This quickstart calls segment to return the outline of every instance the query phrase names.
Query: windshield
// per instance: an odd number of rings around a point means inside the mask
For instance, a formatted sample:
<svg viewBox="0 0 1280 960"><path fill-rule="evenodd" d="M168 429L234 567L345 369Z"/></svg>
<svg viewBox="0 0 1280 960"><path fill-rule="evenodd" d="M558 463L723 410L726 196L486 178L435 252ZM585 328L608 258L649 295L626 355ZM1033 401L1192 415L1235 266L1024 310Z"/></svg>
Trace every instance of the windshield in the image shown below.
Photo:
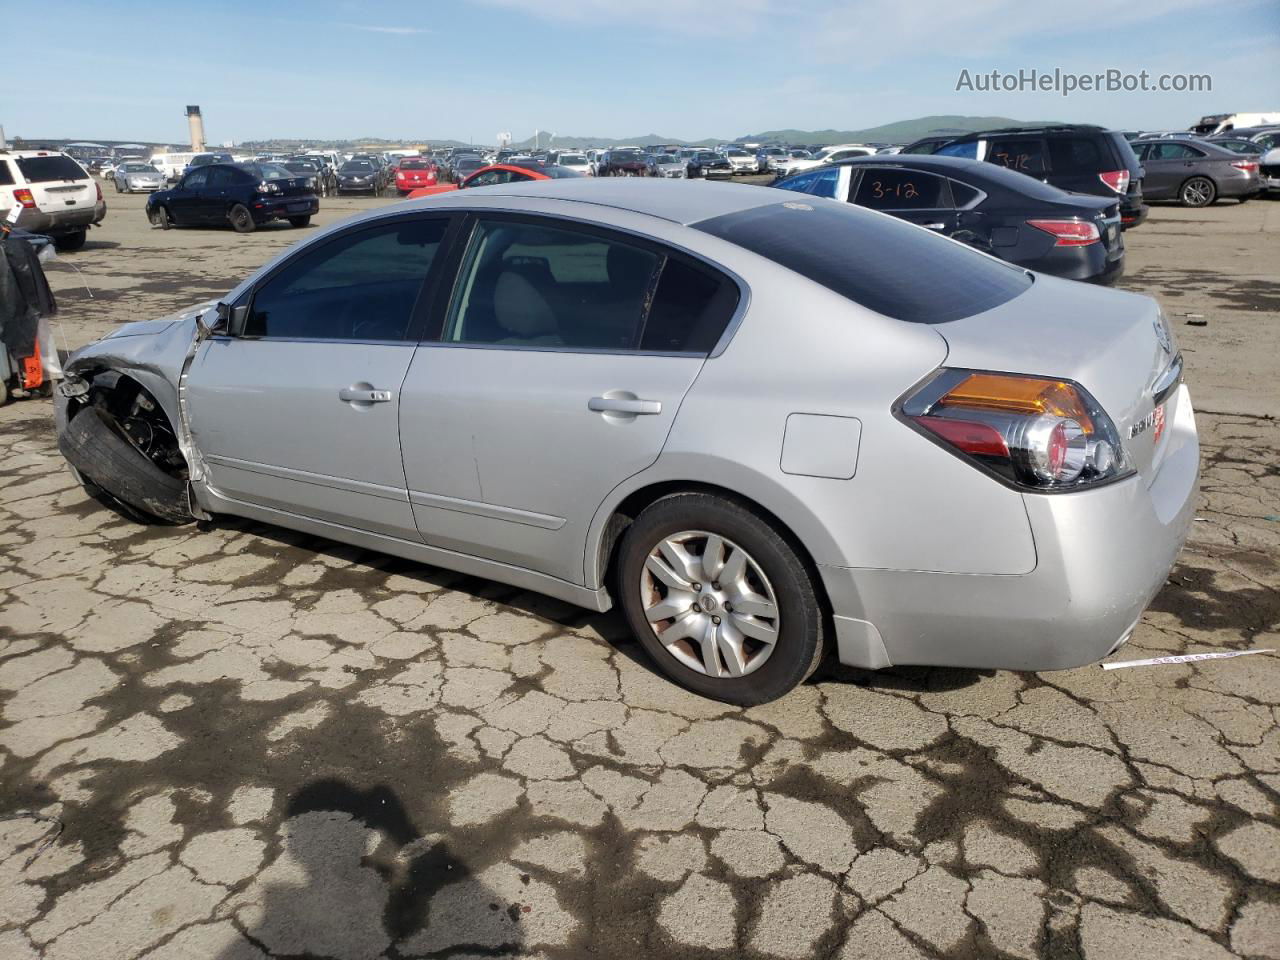
<svg viewBox="0 0 1280 960"><path fill-rule="evenodd" d="M27 181L33 183L67 180L80 180L89 179L89 175L78 163L68 156L62 155L49 155L16 159L17 166Z"/></svg>
<svg viewBox="0 0 1280 960"><path fill-rule="evenodd" d="M154 173L158 172L154 167L148 164L140 163L130 163L122 165L122 170L127 173Z"/></svg>
<svg viewBox="0 0 1280 960"><path fill-rule="evenodd" d="M408 170L423 170L428 169L432 166L429 161L421 159L405 159L400 165L401 169Z"/></svg>
<svg viewBox="0 0 1280 960"><path fill-rule="evenodd" d="M567 154L560 157L558 162L562 165L582 165L587 163L585 156L579 155Z"/></svg>
<svg viewBox="0 0 1280 960"><path fill-rule="evenodd" d="M315 165L309 162L299 161L294 161L281 164L288 172L307 175L315 173L318 169Z"/></svg>
<svg viewBox="0 0 1280 960"><path fill-rule="evenodd" d="M743 157L750 156L745 151L738 149L735 149L727 151L727 155L731 157Z"/></svg>
<svg viewBox="0 0 1280 960"><path fill-rule="evenodd" d="M636 151L621 150L611 152L610 157L612 161L628 162L638 160L640 156Z"/></svg>
<svg viewBox="0 0 1280 960"><path fill-rule="evenodd" d="M717 154L710 152L705 152L697 154L697 159L701 162L713 162L720 159Z"/></svg>
<svg viewBox="0 0 1280 960"><path fill-rule="evenodd" d="M483 161L477 158L465 158L455 162L455 167L460 170L474 170L484 165Z"/></svg>
<svg viewBox="0 0 1280 960"><path fill-rule="evenodd" d="M1027 273L908 223L843 203L793 201L758 207L696 223L691 226L759 254L871 310L902 321L933 324L954 321L995 308L1024 292L1033 283Z"/></svg>
<svg viewBox="0 0 1280 960"><path fill-rule="evenodd" d="M367 161L353 161L345 164L341 167L340 172L345 173L365 173L370 172L374 169L372 164Z"/></svg>
<svg viewBox="0 0 1280 960"><path fill-rule="evenodd" d="M677 158L667 154L657 155L656 160L658 164L672 164L677 162Z"/></svg>

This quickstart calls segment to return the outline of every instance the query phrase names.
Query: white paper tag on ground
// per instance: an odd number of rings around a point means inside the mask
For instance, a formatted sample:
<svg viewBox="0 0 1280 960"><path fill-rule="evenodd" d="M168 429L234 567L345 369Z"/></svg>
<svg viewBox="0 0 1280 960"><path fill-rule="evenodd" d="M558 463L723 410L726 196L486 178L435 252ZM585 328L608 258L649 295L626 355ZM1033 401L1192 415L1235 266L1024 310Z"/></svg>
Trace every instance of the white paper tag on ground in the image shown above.
<svg viewBox="0 0 1280 960"><path fill-rule="evenodd" d="M1151 665L1184 663L1207 660L1232 658L1246 655L1276 652L1272 649L1251 650L1183 655L1106 663L1100 664L1104 670Z"/></svg>

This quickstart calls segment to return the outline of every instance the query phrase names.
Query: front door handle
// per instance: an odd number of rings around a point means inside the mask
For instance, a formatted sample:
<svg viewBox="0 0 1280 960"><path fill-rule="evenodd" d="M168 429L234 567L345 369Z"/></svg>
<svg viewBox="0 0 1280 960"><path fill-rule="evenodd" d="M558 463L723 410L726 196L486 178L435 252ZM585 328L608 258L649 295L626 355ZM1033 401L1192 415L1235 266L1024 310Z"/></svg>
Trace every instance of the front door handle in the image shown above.
<svg viewBox="0 0 1280 960"><path fill-rule="evenodd" d="M349 402L366 403L383 403L392 401L393 394L391 391L374 389L368 386L356 385L339 390L338 395L340 400Z"/></svg>
<svg viewBox="0 0 1280 960"><path fill-rule="evenodd" d="M600 396L590 398L588 402L588 409L595 412L618 413L637 415L656 415L662 412L662 403L658 401L630 398Z"/></svg>
<svg viewBox="0 0 1280 960"><path fill-rule="evenodd" d="M932 230L944 230L947 228L947 224L942 222L936 222L934 223L921 224L927 229Z"/></svg>

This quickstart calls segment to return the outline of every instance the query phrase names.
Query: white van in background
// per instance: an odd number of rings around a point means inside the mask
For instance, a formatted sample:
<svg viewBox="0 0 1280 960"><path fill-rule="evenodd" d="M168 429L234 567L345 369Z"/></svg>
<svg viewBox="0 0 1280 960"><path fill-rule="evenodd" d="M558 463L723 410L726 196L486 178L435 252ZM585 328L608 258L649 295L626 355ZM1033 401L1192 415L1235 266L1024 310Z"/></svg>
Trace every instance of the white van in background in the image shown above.
<svg viewBox="0 0 1280 960"><path fill-rule="evenodd" d="M1280 123L1280 111L1258 113L1244 113L1213 115L1208 115L1201 118L1198 123L1192 125L1190 130L1199 136L1211 136L1240 128L1254 127Z"/></svg>
<svg viewBox="0 0 1280 960"><path fill-rule="evenodd" d="M183 174L189 162L197 154L189 152L183 153L154 154L150 159L150 163L162 172L169 182L176 182Z"/></svg>

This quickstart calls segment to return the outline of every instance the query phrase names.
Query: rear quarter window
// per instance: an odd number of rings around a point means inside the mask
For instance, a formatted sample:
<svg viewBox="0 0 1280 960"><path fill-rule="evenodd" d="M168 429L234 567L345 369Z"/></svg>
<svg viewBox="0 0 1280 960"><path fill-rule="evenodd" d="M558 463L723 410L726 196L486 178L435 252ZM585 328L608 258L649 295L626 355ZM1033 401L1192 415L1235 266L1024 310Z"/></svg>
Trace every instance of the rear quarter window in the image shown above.
<svg viewBox="0 0 1280 960"><path fill-rule="evenodd" d="M797 199L729 214L693 224L694 228L745 248L807 278L877 313L906 322L933 324L954 321L995 308L1025 292L1033 282L1027 273L905 222L847 204L807 203Z"/></svg>
<svg viewBox="0 0 1280 960"><path fill-rule="evenodd" d="M44 156L20 158L15 161L26 181L32 183L89 179L89 174L73 159L64 155Z"/></svg>
<svg viewBox="0 0 1280 960"><path fill-rule="evenodd" d="M1102 155L1097 142L1087 138L1072 137L1070 138L1053 138L1048 141L1050 168L1055 174L1083 174L1094 173L1104 169Z"/></svg>
<svg viewBox="0 0 1280 960"><path fill-rule="evenodd" d="M992 140L986 158L987 162L1023 173L1034 174L1046 172L1047 168L1045 142L1038 138L1006 138Z"/></svg>
<svg viewBox="0 0 1280 960"><path fill-rule="evenodd" d="M14 181L12 172L9 166L8 161L0 160L0 185L12 185Z"/></svg>

